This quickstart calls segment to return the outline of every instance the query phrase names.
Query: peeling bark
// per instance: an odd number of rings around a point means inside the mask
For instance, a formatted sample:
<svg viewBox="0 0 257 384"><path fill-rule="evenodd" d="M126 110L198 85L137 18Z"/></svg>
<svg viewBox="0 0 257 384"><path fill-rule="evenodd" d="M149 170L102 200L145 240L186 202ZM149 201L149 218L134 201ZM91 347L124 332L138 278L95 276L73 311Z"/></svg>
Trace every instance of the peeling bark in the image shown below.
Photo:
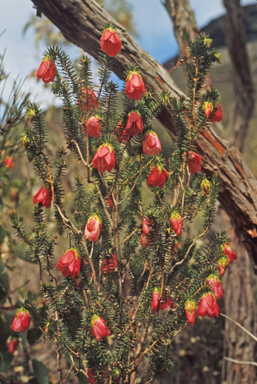
<svg viewBox="0 0 257 384"><path fill-rule="evenodd" d="M114 24L122 42L123 47L121 53L115 56L113 72L123 79L123 72L126 65L134 63L138 66L147 87L157 94L167 90L172 97L178 98L183 94L163 67L137 44L127 33L122 26L112 18L93 0L32 0L35 6L60 29L66 39L80 47L97 59L99 48L99 41L104 23L109 20ZM244 244L253 262L254 268L257 273L257 238L255 234L257 230L257 183L247 165L242 158L238 150L234 148L229 148L227 143L216 135L211 129L199 135L196 145L198 151L203 157L203 171L211 176L215 172L219 172L221 181L219 200L231 219L235 228L236 233ZM169 104L162 112L159 117L160 121L174 139L176 131L172 121L172 110Z"/></svg>

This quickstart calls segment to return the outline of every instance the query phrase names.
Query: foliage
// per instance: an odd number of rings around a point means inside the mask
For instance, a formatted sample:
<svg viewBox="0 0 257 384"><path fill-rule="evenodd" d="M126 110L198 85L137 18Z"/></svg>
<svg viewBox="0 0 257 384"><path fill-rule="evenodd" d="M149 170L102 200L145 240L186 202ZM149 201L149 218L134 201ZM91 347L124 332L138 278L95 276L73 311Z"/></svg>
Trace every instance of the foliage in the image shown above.
<svg viewBox="0 0 257 384"><path fill-rule="evenodd" d="M206 37L202 34L192 43L184 30L189 56L184 60L188 81L188 99L171 100L174 113L172 117L178 133L173 152L167 165L162 155L148 157L142 153L142 142L145 131L151 127L153 117L157 115L169 98L168 94L154 95L147 90L139 102L128 99L124 93L122 113L117 111L117 86L109 81L112 59L101 53L99 57L99 85L97 95L92 99L93 86L90 59L83 56L78 73L73 67L71 61L64 51L57 47L51 47L45 53L53 58L58 71L52 88L53 94L63 100L63 129L65 140L62 148L57 148L55 156L50 156L47 150L48 134L40 107L32 102L27 108L34 111L33 126L25 132L28 139L27 155L43 186L50 189L57 227L68 235L67 248L76 249L81 258L81 273L78 279L67 276L59 284L53 272L53 259L58 238L50 231L42 202L35 206L33 231L26 229L16 211L10 216L18 237L28 246L32 261L38 264L42 292L48 304L48 311L42 317L36 305L29 300L25 300L24 307L30 312L35 327L39 328L44 337L52 341L57 355L57 363L61 376L60 359L63 355L70 358L70 372L88 376L88 367L93 373L94 379L100 384L103 370L110 379L134 383L137 377L142 382L162 379L172 367L170 355L174 338L186 327L185 303L190 297L198 303L203 293L210 292L210 287L204 283L208 275L217 271L217 262L222 253L221 247L227 240L223 233L214 234L210 239L206 236L212 224L219 183L217 174L210 182L210 194L202 192L201 183L205 177L200 173L191 174L188 164L197 134L208 127L209 123L202 108L207 98L215 105L220 101L215 89L206 95L202 95L202 85L210 65L219 59L216 50L209 51L205 43ZM63 175L70 164L66 160L69 151L84 169L82 175L74 175L72 211L68 214L64 202ZM182 217L184 230L200 213L202 217L202 229L195 238L182 237L180 247L176 248L178 236L172 228L170 218L178 214ZM110 146L115 153L116 164L111 172L99 172L92 161L97 151L102 145ZM168 169L168 176L163 188L150 187L150 198L145 198L145 181L154 166ZM121 141L129 113L137 110L144 122L144 132ZM100 218L102 225L99 240L93 242L84 237L84 229L92 215ZM93 336L91 328L94 315L103 319L112 335L98 342ZM160 291L160 302L172 299L173 303L163 313L152 310L152 294L157 286ZM88 135L85 124L95 114L101 119L101 136L96 138ZM143 218L147 218L150 228L146 235L148 246L144 247L140 245ZM117 265L106 273L101 266L116 255ZM110 196L113 203L111 208L108 202Z"/></svg>

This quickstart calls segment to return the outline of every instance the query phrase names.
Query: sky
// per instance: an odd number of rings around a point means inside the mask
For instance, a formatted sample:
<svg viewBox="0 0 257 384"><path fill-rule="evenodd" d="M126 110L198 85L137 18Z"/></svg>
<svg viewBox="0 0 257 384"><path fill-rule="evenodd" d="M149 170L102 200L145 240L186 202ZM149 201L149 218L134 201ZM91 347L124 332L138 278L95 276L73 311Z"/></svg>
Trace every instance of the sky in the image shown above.
<svg viewBox="0 0 257 384"><path fill-rule="evenodd" d="M0 34L4 31L3 35L0 38L0 54L6 49L4 63L6 69L10 74L6 87L6 92L11 88L13 80L18 76L22 79L26 78L33 70L37 69L42 59L42 54L45 48L42 45L42 52L37 51L35 47L33 30L30 28L24 36L22 31L31 14L37 13L31 0L1 0L0 25ZM172 25L166 10L163 5L163 0L129 0L132 6L134 19L138 33L137 42L156 59L160 62L163 63L177 53L177 44L173 32ZM197 22L200 28L204 26L213 19L225 13L225 10L222 4L222 0L189 0L191 6L194 11ZM34 100L40 103L43 102L44 107L53 103L53 98L49 90L44 88L41 82L36 83L36 79L27 79L23 87L24 91L31 89L33 93ZM242 5L254 3L256 1L250 0L241 0Z"/></svg>

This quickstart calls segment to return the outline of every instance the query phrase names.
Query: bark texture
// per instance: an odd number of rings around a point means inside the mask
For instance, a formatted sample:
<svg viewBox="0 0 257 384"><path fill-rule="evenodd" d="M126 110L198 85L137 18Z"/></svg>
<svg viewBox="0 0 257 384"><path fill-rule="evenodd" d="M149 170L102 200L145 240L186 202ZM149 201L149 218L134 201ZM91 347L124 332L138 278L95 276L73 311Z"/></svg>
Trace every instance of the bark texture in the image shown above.
<svg viewBox="0 0 257 384"><path fill-rule="evenodd" d="M190 6L188 0L165 0L164 5L172 21L175 35L177 41L179 46L180 54L181 58L186 55L184 42L182 34L182 29L186 27L190 35L191 40L195 39L199 33L199 29L195 19L194 12Z"/></svg>
<svg viewBox="0 0 257 384"><path fill-rule="evenodd" d="M234 80L235 101L230 121L228 132L229 141L232 145L237 147L241 151L243 150L244 140L247 131L248 125L254 109L254 89L250 70L248 57L246 49L245 31L244 24L244 15L243 10L240 4L240 0L223 0L223 3L227 11L225 18L225 24L226 40L234 73L233 82Z"/></svg>
<svg viewBox="0 0 257 384"><path fill-rule="evenodd" d="M243 245L238 243L238 240L231 226L229 218L223 210L219 209L217 217L217 225L220 225L226 232L230 238L231 247L237 254L238 258L227 270L222 280L222 284L224 292L225 313L255 335L255 302L253 294L251 270L248 255ZM224 346L224 357L228 357L240 361L254 361L254 357L255 341L242 330L230 321L226 319L225 325ZM255 370L254 366L248 365L242 365L223 360L222 376L226 383L231 384L255 384Z"/></svg>
<svg viewBox="0 0 257 384"><path fill-rule="evenodd" d="M117 22L113 19L93 0L31 0L61 31L66 39L80 47L97 59L99 48L99 41L104 23L108 20L113 22L121 39L123 47L121 53L116 56L113 71L122 79L124 69L127 64L134 63L138 66L147 87L157 94L163 91L169 91L171 96L176 98L180 97L182 93L165 69L136 43ZM229 148L227 143L220 139L211 129L199 135L197 142L198 151L203 157L203 170L210 175L217 171L220 175L221 181L219 200L231 219L235 228L236 233L244 244L253 262L254 267L257 273L257 183L247 165L242 158L238 150L234 148ZM158 118L173 138L177 134L172 121L172 110L169 104L162 112Z"/></svg>

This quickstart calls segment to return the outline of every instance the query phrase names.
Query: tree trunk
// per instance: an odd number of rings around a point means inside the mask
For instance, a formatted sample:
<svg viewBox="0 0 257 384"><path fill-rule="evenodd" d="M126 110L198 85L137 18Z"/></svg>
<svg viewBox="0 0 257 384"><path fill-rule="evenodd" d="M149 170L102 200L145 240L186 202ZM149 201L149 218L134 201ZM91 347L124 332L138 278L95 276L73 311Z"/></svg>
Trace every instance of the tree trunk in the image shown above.
<svg viewBox="0 0 257 384"><path fill-rule="evenodd" d="M222 279L222 284L224 293L225 313L244 327L253 334L255 333L255 302L253 294L251 270L249 259L243 245L239 243L231 225L229 218L223 210L219 208L216 221L229 236L231 248L236 252L238 259L231 265L230 265ZM224 347L224 357L228 357L240 361L254 361L254 357L255 341L241 329L226 318L225 326ZM222 376L224 381L228 384L255 384L255 368L250 365L241 365L223 359Z"/></svg>
<svg viewBox="0 0 257 384"><path fill-rule="evenodd" d="M222 0L227 11L225 18L225 29L227 45L231 59L233 70L233 76L235 96L235 100L229 126L228 133L229 142L241 151L243 150L244 140L247 131L248 125L254 109L254 89L250 70L248 57L246 49L245 31L244 24L244 15L243 10L240 4L240 0Z"/></svg>
<svg viewBox="0 0 257 384"><path fill-rule="evenodd" d="M230 124L229 136L233 138L231 140L241 151L254 105L253 89L245 43L245 34L242 13L239 0L223 0L227 10L226 21L227 44L234 70L235 108ZM251 277L251 268L244 245L239 245L228 216L221 208L217 212L217 217L215 229L225 231L229 236L231 240L231 246L238 255L238 259L228 270L225 276L222 280L224 291L225 313L252 332L254 331L254 301ZM232 358L236 360L254 361L254 341L235 325L226 319L225 323L224 356ZM193 11L190 12L190 6L187 0L165 0L165 6L173 23L174 32L178 41L181 55L184 50L183 40L180 33L181 27L186 26L191 38L195 38L195 31L197 31L197 25L195 20ZM255 380L255 370L253 366L239 365L223 359L222 375L224 381L228 384L238 384L245 383L254 384ZM247 107L246 104L248 93L249 97Z"/></svg>
<svg viewBox="0 0 257 384"><path fill-rule="evenodd" d="M96 58L98 57L100 39L103 25L109 20L114 24L120 36L123 47L121 53L115 57L113 70L121 79L126 65L134 63L138 66L147 87L157 94L167 90L172 97L178 98L183 94L163 67L138 45L126 32L123 27L112 18L93 0L32 0L35 5L57 26L68 40L80 47ZM243 242L253 262L254 268L257 273L257 238L255 234L257 230L257 183L237 149L228 147L226 142L221 140L211 129L200 134L196 143L198 152L203 156L203 171L210 175L219 170L221 181L219 200L233 222L237 234ZM176 134L171 117L173 113L170 103L162 112L159 117L160 121L173 138Z"/></svg>

